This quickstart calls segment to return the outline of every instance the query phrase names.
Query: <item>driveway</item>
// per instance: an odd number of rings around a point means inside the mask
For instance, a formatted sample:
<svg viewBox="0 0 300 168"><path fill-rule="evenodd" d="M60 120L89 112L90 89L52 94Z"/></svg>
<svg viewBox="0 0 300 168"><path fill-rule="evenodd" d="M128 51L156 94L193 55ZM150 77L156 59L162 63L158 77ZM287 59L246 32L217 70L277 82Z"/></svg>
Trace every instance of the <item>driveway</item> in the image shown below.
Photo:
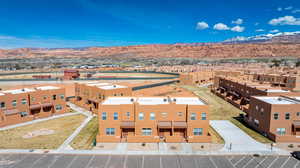
<svg viewBox="0 0 300 168"><path fill-rule="evenodd" d="M268 145L258 142L244 132L239 128L229 121L227 120L210 120L210 125L221 135L225 142L224 148L220 150L223 151L242 152L273 152L271 151L278 153L286 153L286 151L276 148L271 149L270 145Z"/></svg>

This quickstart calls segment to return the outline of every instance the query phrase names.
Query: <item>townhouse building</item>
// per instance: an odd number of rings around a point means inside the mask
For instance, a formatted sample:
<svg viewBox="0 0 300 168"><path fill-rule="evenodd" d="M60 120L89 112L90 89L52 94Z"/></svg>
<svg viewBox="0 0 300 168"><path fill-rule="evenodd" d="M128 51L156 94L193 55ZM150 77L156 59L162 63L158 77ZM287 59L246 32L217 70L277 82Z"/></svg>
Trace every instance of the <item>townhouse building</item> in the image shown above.
<svg viewBox="0 0 300 168"><path fill-rule="evenodd" d="M98 113L99 106L99 102L100 103L108 97L111 96L131 96L132 94L132 88L127 86L108 83L94 82L89 82L87 83L75 83L75 99L74 103L81 107L82 107L96 114Z"/></svg>
<svg viewBox="0 0 300 168"><path fill-rule="evenodd" d="M228 78L220 77L215 77L213 86L212 91L214 93L218 96L224 99L238 108L239 108L246 112L249 110L250 97L253 96L272 96L289 95L293 95L297 94L297 93L289 91L290 90L284 90L280 87L274 87L268 84L263 84L255 82L240 78L232 78L226 77Z"/></svg>
<svg viewBox="0 0 300 168"><path fill-rule="evenodd" d="M294 75L289 75L271 74L254 74L253 80L257 82L263 83L267 83L272 85L273 86L277 86L287 90L292 90L290 91L296 90L300 91L300 76Z"/></svg>
<svg viewBox="0 0 300 168"><path fill-rule="evenodd" d="M300 97L288 96L270 96L272 97L264 96L253 96L251 98L249 111L245 117L244 120L255 129L264 135L276 142L300 142Z"/></svg>
<svg viewBox="0 0 300 168"><path fill-rule="evenodd" d="M187 85L198 85L205 84L209 83L213 81L213 77L214 75L213 71L199 71L201 72L197 72L181 73L179 76L180 84Z"/></svg>
<svg viewBox="0 0 300 168"><path fill-rule="evenodd" d="M0 92L0 127L6 126L33 120L38 118L42 118L51 116L57 114L61 114L66 112L65 89L63 88L51 86L41 86L34 88L26 88L10 90L5 90Z"/></svg>
<svg viewBox="0 0 300 168"><path fill-rule="evenodd" d="M197 97L110 97L101 103L98 114L99 118L99 132L97 136L97 142L157 142L210 142L211 138L208 131L209 127L209 109L208 105Z"/></svg>

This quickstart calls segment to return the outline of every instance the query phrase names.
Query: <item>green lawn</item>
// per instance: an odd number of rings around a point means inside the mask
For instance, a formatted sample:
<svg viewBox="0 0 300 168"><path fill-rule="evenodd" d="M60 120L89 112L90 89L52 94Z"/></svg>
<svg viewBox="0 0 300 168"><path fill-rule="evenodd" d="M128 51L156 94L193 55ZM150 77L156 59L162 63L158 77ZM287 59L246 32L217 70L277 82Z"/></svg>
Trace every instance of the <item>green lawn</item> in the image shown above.
<svg viewBox="0 0 300 168"><path fill-rule="evenodd" d="M208 88L184 85L181 86L181 87L193 92L194 93L209 104L210 108L210 120L229 120L238 127L254 139L260 142L265 143L272 143L272 141L267 138L263 136L259 133L250 128L243 124L241 120L239 120L239 116L240 114L244 114L244 112L237 108L232 105L221 98L210 92L210 89Z"/></svg>
<svg viewBox="0 0 300 168"><path fill-rule="evenodd" d="M92 148L92 144L95 139L98 132L98 121L97 117L94 117L81 131L72 142L71 144L72 148L77 149L90 149Z"/></svg>

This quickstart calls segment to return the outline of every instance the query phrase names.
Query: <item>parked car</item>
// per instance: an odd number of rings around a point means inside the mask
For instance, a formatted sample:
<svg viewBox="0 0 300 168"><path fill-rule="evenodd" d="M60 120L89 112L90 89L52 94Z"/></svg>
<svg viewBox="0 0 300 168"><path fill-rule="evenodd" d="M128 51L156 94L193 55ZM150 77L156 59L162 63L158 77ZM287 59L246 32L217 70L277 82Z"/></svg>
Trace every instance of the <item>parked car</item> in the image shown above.
<svg viewBox="0 0 300 168"><path fill-rule="evenodd" d="M292 156L297 159L300 160L300 151L295 151L291 153Z"/></svg>

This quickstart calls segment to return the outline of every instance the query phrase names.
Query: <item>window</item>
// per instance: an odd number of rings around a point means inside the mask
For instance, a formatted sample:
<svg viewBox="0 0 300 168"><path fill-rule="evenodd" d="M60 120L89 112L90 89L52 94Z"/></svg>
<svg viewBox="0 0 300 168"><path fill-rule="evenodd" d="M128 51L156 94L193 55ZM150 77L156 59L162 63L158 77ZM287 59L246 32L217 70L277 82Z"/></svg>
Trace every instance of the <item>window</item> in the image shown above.
<svg viewBox="0 0 300 168"><path fill-rule="evenodd" d="M21 104L25 105L26 103L27 105L27 100L26 99L22 99L21 102Z"/></svg>
<svg viewBox="0 0 300 168"><path fill-rule="evenodd" d="M196 113L191 113L190 119L192 120L196 120Z"/></svg>
<svg viewBox="0 0 300 168"><path fill-rule="evenodd" d="M198 136L203 134L203 128L194 128L193 131L193 135Z"/></svg>
<svg viewBox="0 0 300 168"><path fill-rule="evenodd" d="M123 93L121 93L120 96L123 96Z"/></svg>
<svg viewBox="0 0 300 168"><path fill-rule="evenodd" d="M290 119L290 113L285 113L285 119L288 120Z"/></svg>
<svg viewBox="0 0 300 168"><path fill-rule="evenodd" d="M17 106L17 101L15 100L12 101L12 106L15 107Z"/></svg>
<svg viewBox="0 0 300 168"><path fill-rule="evenodd" d="M140 112L138 116L139 118L139 120L144 120L144 113L142 112Z"/></svg>
<svg viewBox="0 0 300 168"><path fill-rule="evenodd" d="M130 118L130 112L126 112L126 117L129 118Z"/></svg>
<svg viewBox="0 0 300 168"><path fill-rule="evenodd" d="M182 112L178 112L177 115L179 116L183 116L183 113Z"/></svg>
<svg viewBox="0 0 300 168"><path fill-rule="evenodd" d="M150 114L150 120L155 120L155 114L156 113L152 112Z"/></svg>
<svg viewBox="0 0 300 168"><path fill-rule="evenodd" d="M114 112L113 116L114 120L118 120L118 113L116 112Z"/></svg>
<svg viewBox="0 0 300 168"><path fill-rule="evenodd" d="M107 113L106 112L102 112L102 120L106 120L107 118Z"/></svg>
<svg viewBox="0 0 300 168"><path fill-rule="evenodd" d="M56 111L58 111L62 110L62 106L60 105L56 105L55 107Z"/></svg>
<svg viewBox="0 0 300 168"><path fill-rule="evenodd" d="M115 128L106 128L106 135L115 135Z"/></svg>
<svg viewBox="0 0 300 168"><path fill-rule="evenodd" d="M44 94L43 99L46 100L47 98L46 94L45 96Z"/></svg>
<svg viewBox="0 0 300 168"><path fill-rule="evenodd" d="M145 136L150 136L152 133L152 129L150 128L142 128L142 135Z"/></svg>
<svg viewBox="0 0 300 168"><path fill-rule="evenodd" d="M54 100L56 100L56 95L53 95L52 98Z"/></svg>
<svg viewBox="0 0 300 168"><path fill-rule="evenodd" d="M201 115L201 119L204 120L206 120L206 113L202 113Z"/></svg>
<svg viewBox="0 0 300 168"><path fill-rule="evenodd" d="M286 131L286 129L284 128L277 128L276 131L277 134L280 135L285 135Z"/></svg>
<svg viewBox="0 0 300 168"><path fill-rule="evenodd" d="M6 106L5 102L0 102L0 108L5 108Z"/></svg>
<svg viewBox="0 0 300 168"><path fill-rule="evenodd" d="M295 114L299 117L300 116L300 112L298 112Z"/></svg>
<svg viewBox="0 0 300 168"><path fill-rule="evenodd" d="M255 107L258 112L259 108L256 104L256 107Z"/></svg>
<svg viewBox="0 0 300 168"><path fill-rule="evenodd" d="M65 98L63 93L62 95L61 93L60 98L60 99L64 99Z"/></svg>
<svg viewBox="0 0 300 168"><path fill-rule="evenodd" d="M167 112L162 112L161 114L163 118L166 118L167 116Z"/></svg>
<svg viewBox="0 0 300 168"><path fill-rule="evenodd" d="M274 119L274 120L278 120L279 118L279 114L278 113L274 113L274 117L273 115Z"/></svg>
<svg viewBox="0 0 300 168"><path fill-rule="evenodd" d="M31 97L31 101L35 101L35 97Z"/></svg>
<svg viewBox="0 0 300 168"><path fill-rule="evenodd" d="M20 116L23 117L27 116L29 114L26 112L20 112Z"/></svg>
<svg viewBox="0 0 300 168"><path fill-rule="evenodd" d="M262 109L260 111L262 112L260 112L262 116L264 113L264 108L260 108Z"/></svg>

